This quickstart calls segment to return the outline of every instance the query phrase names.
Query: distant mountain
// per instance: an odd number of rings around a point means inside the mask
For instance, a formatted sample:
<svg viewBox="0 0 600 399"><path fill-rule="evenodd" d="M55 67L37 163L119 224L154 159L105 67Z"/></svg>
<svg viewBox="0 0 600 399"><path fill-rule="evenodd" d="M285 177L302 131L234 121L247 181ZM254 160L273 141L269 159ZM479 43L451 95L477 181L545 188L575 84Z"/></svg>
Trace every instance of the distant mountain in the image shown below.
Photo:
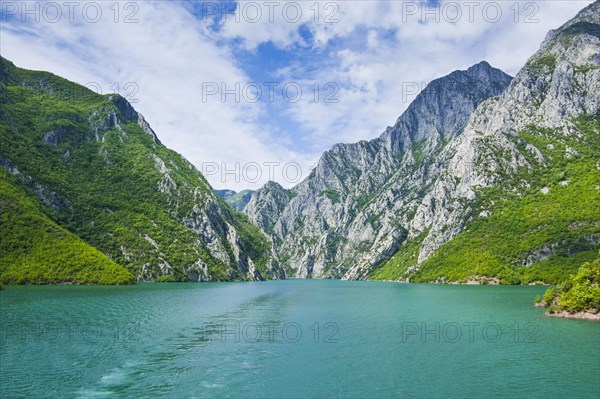
<svg viewBox="0 0 600 399"><path fill-rule="evenodd" d="M238 193L234 191L225 189L223 190L215 190L216 194L221 198L229 205L233 208L238 211L243 211L246 206L250 200L254 192L253 190L243 190Z"/></svg>
<svg viewBox="0 0 600 399"><path fill-rule="evenodd" d="M514 79L484 62L431 82L392 126L375 140L349 144L339 144L323 154L316 169L301 183L288 191L271 182L254 194L244 212L271 237L275 258L289 274L299 277L325 277L422 281L465 281L469 279L518 283L540 280L556 283L577 270L577 265L594 258L600 241L600 174L599 137L600 51L599 2L595 2L558 30L550 32L541 47Z"/></svg>
<svg viewBox="0 0 600 399"><path fill-rule="evenodd" d="M0 281L11 283L77 282L82 283L112 282L123 283L135 280L168 280L187 281L264 279L283 277L279 271L272 268L269 241L244 215L233 210L218 197L198 170L180 155L162 145L148 123L123 97L116 95L99 95L83 87L49 73L20 69L4 58L0 58L0 182L3 186L0 202L2 239L0 243Z"/></svg>

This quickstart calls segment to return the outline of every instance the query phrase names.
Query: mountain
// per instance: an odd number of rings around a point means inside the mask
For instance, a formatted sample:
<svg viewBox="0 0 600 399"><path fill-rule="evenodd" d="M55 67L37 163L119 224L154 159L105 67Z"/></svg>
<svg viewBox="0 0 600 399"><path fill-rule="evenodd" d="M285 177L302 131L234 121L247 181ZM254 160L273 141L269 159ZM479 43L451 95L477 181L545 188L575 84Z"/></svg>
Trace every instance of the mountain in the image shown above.
<svg viewBox="0 0 600 399"><path fill-rule="evenodd" d="M99 95L83 87L49 73L20 69L4 58L0 58L0 150L2 237L0 245L0 281L16 283L75 282L81 283L146 281L151 280L201 281L214 280L250 280L281 277L282 273L272 268L269 241L244 215L230 208L218 197L198 170L180 155L164 146L141 114L119 95Z"/></svg>
<svg viewBox="0 0 600 399"><path fill-rule="evenodd" d="M389 128L377 139L353 144L339 144L323 154L316 167L306 179L286 193L280 186L270 183L256 192L246 209L249 218L265 231L271 234L278 258L288 271L298 277L344 277L351 268L359 264L379 264L383 258L394 253L407 234L406 228L412 211L406 203L419 197L420 193L437 172L428 170L431 162L450 140L460 133L467 123L469 115L483 101L502 92L509 84L511 77L483 62L464 71L456 71L445 77L431 82L398 119L394 126Z"/></svg>
<svg viewBox="0 0 600 399"><path fill-rule="evenodd" d="M461 281L474 280L525 283L538 280L556 283L575 271L578 264L593 259L600 235L599 170L599 48L598 1L557 30L550 32L541 47L514 79L484 62L431 82L391 127L375 140L336 145L322 156L315 170L301 183L287 192L273 182L257 191L244 211L250 219L271 236L275 258L289 274L299 277L332 277L350 279L379 279L421 281Z"/></svg>
<svg viewBox="0 0 600 399"><path fill-rule="evenodd" d="M541 281L555 283L576 272L579 264L595 259L600 237L600 176L597 172L600 165L600 12L600 2L595 2L562 27L549 33L538 52L531 57L503 94L484 103L474 113L461 136L446 149L442 156L451 158L449 173L438 180L428 198L434 205L451 198L445 213L432 220L430 231L421 246L415 269L409 272L412 281L431 281L438 278L452 281L468 279L472 276L493 276L510 283ZM463 172L455 166L470 165L469 181L453 181L453 176ZM429 212L424 206L416 212L424 220ZM451 227L462 226L459 232Z"/></svg>
<svg viewBox="0 0 600 399"><path fill-rule="evenodd" d="M232 190L223 189L225 190L215 190L215 193L221 198L230 206L237 211L243 211L246 206L250 200L254 192L253 190L243 190L238 193Z"/></svg>

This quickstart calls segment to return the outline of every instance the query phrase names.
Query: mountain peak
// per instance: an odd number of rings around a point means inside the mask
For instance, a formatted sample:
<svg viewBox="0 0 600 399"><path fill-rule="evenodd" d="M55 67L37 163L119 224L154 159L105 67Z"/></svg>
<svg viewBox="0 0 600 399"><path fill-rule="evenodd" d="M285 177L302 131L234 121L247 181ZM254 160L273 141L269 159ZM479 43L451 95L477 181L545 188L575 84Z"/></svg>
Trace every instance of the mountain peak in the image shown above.
<svg viewBox="0 0 600 399"><path fill-rule="evenodd" d="M503 72L502 71L498 69L491 66L487 61L483 60L483 61L473 65L466 70L466 74L470 76L480 76L483 74L487 74L494 73L497 71Z"/></svg>
<svg viewBox="0 0 600 399"><path fill-rule="evenodd" d="M449 79L463 79L465 78L478 80L489 81L490 79L504 81L509 81L512 77L501 70L494 67L486 61L484 60L469 67L465 70L456 70L449 74L431 82L438 82L445 85Z"/></svg>
<svg viewBox="0 0 600 399"><path fill-rule="evenodd" d="M424 164L436 164L438 155L447 141L459 135L467 124L470 116L480 103L503 92L512 80L510 76L483 61L466 70L453 72L446 76L431 82L415 99L392 127L387 129L378 139L348 144L337 144L323 154L316 169L302 182L290 191L283 190L281 186L269 183L255 193L245 210L250 219L277 242L276 252L297 277L344 276L350 264L376 264L395 251L403 239L408 220L400 221L397 216L406 213L405 201L430 183L432 178ZM375 258L369 258L370 246L386 249L376 253Z"/></svg>
<svg viewBox="0 0 600 399"><path fill-rule="evenodd" d="M284 191L284 188L278 183L274 181L268 181L264 186L265 189L270 190L275 190Z"/></svg>
<svg viewBox="0 0 600 399"><path fill-rule="evenodd" d="M400 151L408 144L439 134L446 136L454 136L460 133L468 121L468 117L480 103L489 98L501 94L511 82L512 77L500 70L491 66L487 61L482 61L465 70L456 70L447 75L430 82L421 92L398 119L394 127L384 132L380 139L388 142L391 149L395 151Z"/></svg>
<svg viewBox="0 0 600 399"><path fill-rule="evenodd" d="M495 69L485 60L483 60L476 64L475 64L466 70L468 71L475 68L480 67L488 69Z"/></svg>
<svg viewBox="0 0 600 399"><path fill-rule="evenodd" d="M554 39L564 34L573 35L587 33L600 38L600 0L596 1L580 11L576 16L558 28L553 30L550 30L541 46L542 49L549 46Z"/></svg>

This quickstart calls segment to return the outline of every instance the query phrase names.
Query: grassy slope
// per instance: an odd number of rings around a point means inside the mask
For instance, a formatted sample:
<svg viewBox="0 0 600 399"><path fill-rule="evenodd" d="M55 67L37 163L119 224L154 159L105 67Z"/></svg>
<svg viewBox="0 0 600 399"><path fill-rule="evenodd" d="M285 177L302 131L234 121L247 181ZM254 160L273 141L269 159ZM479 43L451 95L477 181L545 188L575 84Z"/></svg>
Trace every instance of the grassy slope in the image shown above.
<svg viewBox="0 0 600 399"><path fill-rule="evenodd" d="M108 96L100 96L83 87L48 73L22 70L0 58L0 89L3 93L0 111L0 139L3 143L0 153L0 161L7 160L29 179L24 183L30 196L40 184L52 193L58 205L54 210L45 209L50 218L104 253L138 277L152 279L164 274L172 275L175 280L187 280L186 269L200 258L207 265L213 281L245 278L233 267L233 250L229 248L231 262L225 263L213 257L195 232L182 224L182 220L191 214L195 206L201 208L212 191L202 175L178 154L157 143L134 122L127 122L127 118ZM267 277L268 243L265 237L240 214L224 207L217 223L228 223L235 226L242 241L241 245L254 261L260 271ZM165 183L164 175L157 170L154 154L163 160L175 185L170 194L159 193L158 186ZM122 132L109 126L101 129L98 141L94 129L114 111L121 122ZM62 129L63 134L55 147L42 141L45 133Z"/></svg>
<svg viewBox="0 0 600 399"><path fill-rule="evenodd" d="M0 232L1 236L0 247L0 281L11 284L36 283L60 283L67 282L81 284L127 284L135 281L130 272L110 260L106 256L48 218L31 199L27 197L26 193L11 182L12 178L4 170L0 168Z"/></svg>
<svg viewBox="0 0 600 399"><path fill-rule="evenodd" d="M566 279L571 274L575 273L581 263L595 258L598 246L591 241L600 237L600 175L598 168L600 149L600 117L580 117L576 124L583 138L558 136L555 132L533 127L522 133L517 145L523 150L528 143L536 146L546 158L546 167L540 164L533 158L529 161L536 166L534 171L521 171L517 177L507 177L503 186L481 192L473 216L485 209L492 213L486 218L475 218L464 231L441 248L420 267L416 274L410 276L411 281L418 282L434 281L442 276L448 281L464 281L473 276L499 277L502 283L515 284L542 281L555 284ZM375 279L405 279L404 269L417 263L408 260L420 243L416 240L403 245L399 253L370 276ZM510 191L519 184L525 180L531 184L530 188L521 190L521 196ZM567 145L577 150L579 155L569 158L564 156ZM544 248L552 248L550 256L536 256L536 252L544 252ZM534 262L528 266L522 265L529 256ZM548 186L549 192L545 195L539 190Z"/></svg>

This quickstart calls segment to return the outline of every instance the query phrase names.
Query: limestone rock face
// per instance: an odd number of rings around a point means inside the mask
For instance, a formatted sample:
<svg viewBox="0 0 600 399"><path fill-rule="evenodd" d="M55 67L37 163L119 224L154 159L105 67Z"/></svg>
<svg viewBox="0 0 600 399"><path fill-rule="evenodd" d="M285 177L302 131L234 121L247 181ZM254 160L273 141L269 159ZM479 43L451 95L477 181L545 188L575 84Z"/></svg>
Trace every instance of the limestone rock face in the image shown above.
<svg viewBox="0 0 600 399"><path fill-rule="evenodd" d="M275 182L269 182L258 191L254 193L246 207L246 212L249 216L251 221L265 231L272 231L273 225L273 221L277 220L291 199L290 192L286 191L282 186Z"/></svg>
<svg viewBox="0 0 600 399"><path fill-rule="evenodd" d="M483 61L465 71L456 71L429 84L392 126L387 128L378 139L350 144L337 144L322 155L316 167L304 181L287 191L275 183L269 183L255 193L245 209L246 215L271 237L275 261L296 277L328 277L363 280L376 267L393 255L403 241L424 235L416 267L464 228L476 197L476 189L499 184L502 176L529 164L513 140L517 133L530 124L561 130L566 134L572 134L572 117L598 112L600 87L600 2L595 2L562 27L549 33L538 52L534 54L514 79ZM530 145L526 148L543 163L543 157L538 149Z"/></svg>
<svg viewBox="0 0 600 399"><path fill-rule="evenodd" d="M351 144L339 144L323 154L316 167L306 180L287 192L275 183L268 184L256 192L245 210L249 218L272 237L277 259L297 277L337 277L360 278L353 270L359 265L366 270L392 255L410 232L407 228L418 203L422 191L442 169L442 165L430 164L439 152L464 129L470 115L482 101L499 94L507 87L511 77L483 62L463 71L456 71L445 77L431 82L400 117L393 127L388 127L378 139Z"/></svg>
<svg viewBox="0 0 600 399"><path fill-rule="evenodd" d="M549 33L538 52L531 57L506 90L499 96L486 101L474 112L463 132L442 151L441 157L450 159L448 173L437 180L426 201L438 206L450 200L453 211L442 215L432 215L430 206L421 205L417 211L417 222L413 227L421 227L418 221L429 218L431 229L422 246L418 260L423 261L436 249L460 231L468 205L475 195L474 189L478 187L489 187L501 181L500 170L503 174L514 172L518 166L532 167L515 145L515 135L530 124L558 130L567 135L573 134L573 118L583 114L593 115L598 112L600 105L600 2L595 2L562 27ZM531 152L542 162L540 151L531 145L525 149ZM502 157L495 155L500 151L504 153Z"/></svg>

